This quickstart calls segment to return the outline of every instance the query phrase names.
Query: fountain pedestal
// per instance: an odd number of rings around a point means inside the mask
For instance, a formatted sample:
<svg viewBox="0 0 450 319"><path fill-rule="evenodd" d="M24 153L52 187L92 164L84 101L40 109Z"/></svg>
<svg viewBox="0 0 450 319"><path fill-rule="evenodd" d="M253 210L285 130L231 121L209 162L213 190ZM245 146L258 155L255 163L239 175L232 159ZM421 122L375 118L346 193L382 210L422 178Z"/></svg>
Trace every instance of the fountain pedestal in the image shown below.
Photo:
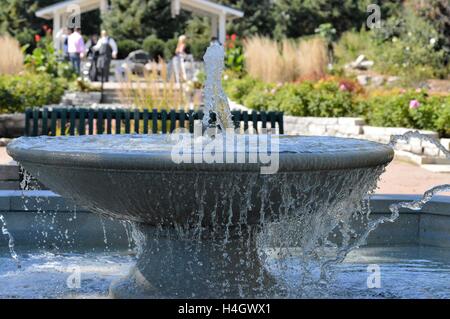
<svg viewBox="0 0 450 319"><path fill-rule="evenodd" d="M274 285L274 281L264 268L256 243L256 226L249 230L245 227L234 227L219 229L200 229L192 229L185 231L166 228L157 228L143 224L135 224L133 237L137 239L138 253L138 261L131 271L129 276L113 284L110 290L111 296L117 298L255 298L269 296Z"/></svg>

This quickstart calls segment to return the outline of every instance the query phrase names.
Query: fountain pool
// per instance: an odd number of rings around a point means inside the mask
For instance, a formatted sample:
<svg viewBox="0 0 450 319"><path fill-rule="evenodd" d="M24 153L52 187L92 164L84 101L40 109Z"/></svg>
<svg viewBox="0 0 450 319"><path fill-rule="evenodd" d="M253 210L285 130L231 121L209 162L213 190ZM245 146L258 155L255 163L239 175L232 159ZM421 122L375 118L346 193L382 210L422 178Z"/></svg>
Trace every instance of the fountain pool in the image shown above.
<svg viewBox="0 0 450 319"><path fill-rule="evenodd" d="M114 284L111 290L116 297L168 297L173 298L206 297L274 297L281 293L276 280L264 267L263 247L279 247L288 254L291 247L300 247L302 251L301 266L306 279L313 266L330 263L358 241L358 230L370 221L364 198L376 185L377 179L393 156L391 147L371 142L342 138L271 136L277 139L277 161L278 171L274 174L260 174L260 163L175 163L172 158L173 140L163 136L120 135L116 136L53 137L19 138L8 145L8 152L28 171L55 192L98 214L133 222L133 236L138 248L138 258L135 266L127 278ZM242 148L234 147L236 157L243 153L247 159L252 152L249 136ZM194 143L190 149L194 159L196 152L204 153L205 149L198 149ZM319 269L324 277L327 269Z"/></svg>

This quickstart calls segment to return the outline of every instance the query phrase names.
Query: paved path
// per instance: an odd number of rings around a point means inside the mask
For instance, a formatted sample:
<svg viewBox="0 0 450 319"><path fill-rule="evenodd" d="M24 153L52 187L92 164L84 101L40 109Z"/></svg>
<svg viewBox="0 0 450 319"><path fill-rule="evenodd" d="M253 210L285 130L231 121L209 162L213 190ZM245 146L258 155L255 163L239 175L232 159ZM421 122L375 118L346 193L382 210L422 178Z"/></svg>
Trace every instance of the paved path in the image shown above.
<svg viewBox="0 0 450 319"><path fill-rule="evenodd" d="M375 193L385 194L389 193L396 194L421 194L431 187L442 184L450 184L450 173L436 173L428 171L416 165L396 160L391 163L387 168L385 173L383 174L379 183L379 188ZM0 165L11 164L12 159L7 155L5 147L0 147ZM450 192L442 195L450 195Z"/></svg>
<svg viewBox="0 0 450 319"><path fill-rule="evenodd" d="M439 173L431 172L413 164L396 160L395 160L386 168L386 172L382 175L379 184L379 188L376 193L380 193L385 194L389 193L396 194L421 194L434 186L442 184L450 184L450 173ZM441 195L450 195L450 192Z"/></svg>

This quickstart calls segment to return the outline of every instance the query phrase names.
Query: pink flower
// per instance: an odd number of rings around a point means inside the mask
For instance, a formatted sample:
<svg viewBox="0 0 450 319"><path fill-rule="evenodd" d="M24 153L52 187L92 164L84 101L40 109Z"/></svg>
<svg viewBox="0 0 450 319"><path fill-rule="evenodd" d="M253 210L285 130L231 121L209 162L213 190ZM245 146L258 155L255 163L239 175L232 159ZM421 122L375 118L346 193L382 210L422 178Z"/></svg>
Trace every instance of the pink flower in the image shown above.
<svg viewBox="0 0 450 319"><path fill-rule="evenodd" d="M231 39L232 41L236 41L237 37L237 35L236 34L232 34L231 37Z"/></svg>
<svg viewBox="0 0 450 319"><path fill-rule="evenodd" d="M409 104L409 108L412 109L418 109L420 107L420 103L419 101L414 99L415 100L411 100Z"/></svg>
<svg viewBox="0 0 450 319"><path fill-rule="evenodd" d="M342 91L348 91L348 90L347 86L343 83L341 85L340 83L339 90Z"/></svg>

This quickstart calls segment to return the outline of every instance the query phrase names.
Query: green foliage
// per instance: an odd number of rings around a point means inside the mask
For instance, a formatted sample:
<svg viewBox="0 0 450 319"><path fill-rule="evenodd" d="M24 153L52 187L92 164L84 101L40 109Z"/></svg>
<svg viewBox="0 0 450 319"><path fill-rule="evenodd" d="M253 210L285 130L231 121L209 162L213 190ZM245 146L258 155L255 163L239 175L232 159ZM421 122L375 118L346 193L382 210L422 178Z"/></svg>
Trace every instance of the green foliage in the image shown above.
<svg viewBox="0 0 450 319"><path fill-rule="evenodd" d="M119 59L123 59L127 57L128 56L130 52L141 49L142 46L137 42L133 40L127 39L123 39L125 40L121 40L117 41L118 51L118 57Z"/></svg>
<svg viewBox="0 0 450 319"><path fill-rule="evenodd" d="M450 98L447 97L447 99L437 104L435 110L436 114L436 118L434 121L434 125L435 129L439 132L441 136L445 136L450 137Z"/></svg>
<svg viewBox="0 0 450 319"><path fill-rule="evenodd" d="M167 60L171 59L174 56L176 49L178 41L177 37L166 41L165 45L164 54L164 58Z"/></svg>
<svg viewBox="0 0 450 319"><path fill-rule="evenodd" d="M375 62L374 69L381 73L402 76L405 80L405 84L415 84L427 78L441 78L448 75L449 69L447 64L448 54L439 44L439 33L427 21L408 9L404 9L401 16L388 18L381 28L373 31L348 32L344 33L336 46L335 53L341 66L354 60L358 55L363 54L369 59Z"/></svg>
<svg viewBox="0 0 450 319"><path fill-rule="evenodd" d="M424 92L409 91L405 93L386 96L375 97L366 102L364 111L364 115L370 125L390 127L405 127L409 128L433 130L437 131L443 135L448 135L450 132L450 97L429 96ZM411 108L410 103L414 100L418 101L420 106L416 108Z"/></svg>
<svg viewBox="0 0 450 319"><path fill-rule="evenodd" d="M25 67L30 71L36 73L43 73L48 74L54 77L60 77L68 79L74 79L74 73L72 67L68 63L60 61L59 60L52 43L50 39L44 38L38 47L34 49L32 53L25 56Z"/></svg>
<svg viewBox="0 0 450 319"><path fill-rule="evenodd" d="M319 26L319 27L315 29L315 33L317 34L326 40L326 42L330 43L334 41L336 37L336 30L331 23L325 23L320 25Z"/></svg>
<svg viewBox="0 0 450 319"><path fill-rule="evenodd" d="M238 103L243 104L243 98L249 94L249 93L258 81L248 76L243 77L242 79L236 78L227 74L225 77L226 78L223 82L223 86L227 94L230 98Z"/></svg>
<svg viewBox="0 0 450 319"><path fill-rule="evenodd" d="M187 52L193 55L194 59L198 61L201 61L206 50L210 43L210 39L188 39Z"/></svg>
<svg viewBox="0 0 450 319"><path fill-rule="evenodd" d="M187 52L192 54L195 60L202 60L207 47L209 46L211 38L211 34L210 23L208 19L204 18L195 17L187 23L185 34L187 37Z"/></svg>
<svg viewBox="0 0 450 319"><path fill-rule="evenodd" d="M363 0L357 1L353 0L279 0L275 2L274 11L276 25L274 33L275 37L280 38L288 37L293 38L313 34L316 28L322 24L329 23L333 25L338 34L350 29L355 28L359 29L366 22L367 16L367 5L373 3L380 4L383 11L386 11L383 4L387 1ZM391 1L395 3L401 1Z"/></svg>
<svg viewBox="0 0 450 319"><path fill-rule="evenodd" d="M371 36L371 32L361 28L361 32L350 31L344 32L335 46L335 54L338 60L338 64L343 64L348 63L355 60L360 54L364 54L368 59L372 60L376 60L377 56L377 52L376 45Z"/></svg>
<svg viewBox="0 0 450 319"><path fill-rule="evenodd" d="M258 34L266 36L272 36L275 25L273 0L222 0L221 3L228 5L244 12L244 18L235 20L227 26L228 33L235 33L242 37L247 37Z"/></svg>
<svg viewBox="0 0 450 319"><path fill-rule="evenodd" d="M393 92L387 95L368 97L364 95L360 95L356 89L352 89L348 80L323 80L315 83L306 81L301 83L291 83L280 85L268 84L246 76L240 79L236 78L228 78L224 83L224 88L227 94L231 99L252 109L259 110L271 110L282 111L289 115L300 116L327 117L364 117L370 125L389 127L403 127L438 131L443 136L450 136L450 97L430 96L424 91L419 92L411 91L403 93ZM409 105L415 99L419 104L418 108L413 108Z"/></svg>
<svg viewBox="0 0 450 319"><path fill-rule="evenodd" d="M229 48L226 50L225 61L225 67L235 72L239 73L243 72L244 68L244 60L243 47L241 46L234 46L236 47Z"/></svg>
<svg viewBox="0 0 450 319"><path fill-rule="evenodd" d="M379 71L387 73L404 75L413 81L418 81L425 78L447 76L447 71L445 68L445 51L440 48L437 44L439 36L438 32L426 21L411 10L405 9L400 17L391 17L382 28L373 33L372 37L377 43L375 56L377 57L376 66Z"/></svg>
<svg viewBox="0 0 450 319"><path fill-rule="evenodd" d="M420 1L419 6L417 6L419 15L424 18L427 22L431 24L438 33L439 37L437 40L436 46L443 49L447 53L447 61L450 60L450 57L448 57L450 54L450 4L448 0L429 0L427 1ZM414 0L417 4L418 0Z"/></svg>
<svg viewBox="0 0 450 319"><path fill-rule="evenodd" d="M243 47L241 42L237 40L236 34L232 34L229 38L227 35L227 40L225 44L225 67L233 72L237 74L241 74L244 70L244 52Z"/></svg>
<svg viewBox="0 0 450 319"><path fill-rule="evenodd" d="M110 0L110 9L107 14L102 17L103 21L103 27L110 32L111 36L118 40L130 39L142 43L147 36L153 35L162 40L173 38L174 35L183 34L189 15L186 11L182 10L178 16L173 19L171 15L171 7L170 0Z"/></svg>
<svg viewBox="0 0 450 319"><path fill-rule="evenodd" d="M257 82L250 90L247 95L242 97L242 103L252 109L261 111L271 109L275 109L274 101L275 101L274 89L274 85L261 82Z"/></svg>
<svg viewBox="0 0 450 319"><path fill-rule="evenodd" d="M157 60L161 57L162 58L164 58L165 53L166 49L166 45L165 42L160 39L156 38L153 34L144 40L143 45L143 49L147 52L148 52L152 60Z"/></svg>
<svg viewBox="0 0 450 319"><path fill-rule="evenodd" d="M45 20L43 20L36 18L35 13L39 6L38 1L12 0L2 1L2 5L0 7L0 34L8 33L19 41L21 45L31 45L34 41L34 35L40 32L41 26ZM50 3L53 1L46 1L44 0L43 3Z"/></svg>
<svg viewBox="0 0 450 319"><path fill-rule="evenodd" d="M55 78L49 74L45 73L34 74L32 73L28 73L18 76L0 75L0 113L4 113L23 112L28 107L41 106L51 104L59 103L64 91L67 86L67 80L60 78Z"/></svg>

